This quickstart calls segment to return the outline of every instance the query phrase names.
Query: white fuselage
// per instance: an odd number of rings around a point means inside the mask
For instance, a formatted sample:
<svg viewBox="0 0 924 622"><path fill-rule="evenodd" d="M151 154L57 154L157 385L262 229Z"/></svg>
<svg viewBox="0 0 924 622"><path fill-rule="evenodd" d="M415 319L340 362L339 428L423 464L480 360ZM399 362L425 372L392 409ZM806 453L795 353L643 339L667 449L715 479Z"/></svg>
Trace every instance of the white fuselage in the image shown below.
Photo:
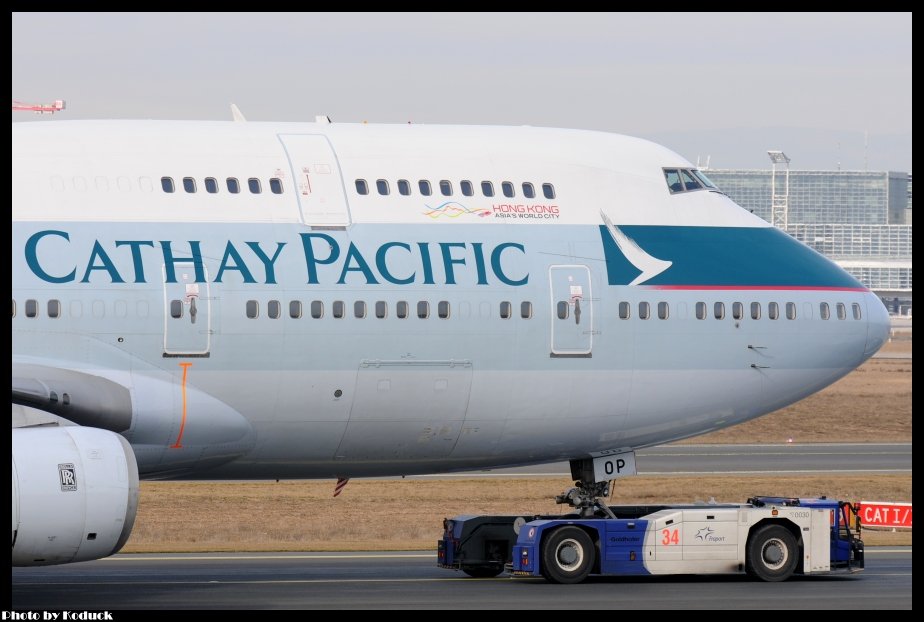
<svg viewBox="0 0 924 622"><path fill-rule="evenodd" d="M881 301L836 266L694 178L694 166L664 148L640 140L601 133L533 128L171 122L52 122L12 125L13 401L85 425L118 431L131 442L143 477L330 477L422 473L581 458L600 452L662 443L743 422L799 400L845 375L880 348L889 326ZM689 186L670 187L673 174L690 176Z"/></svg>

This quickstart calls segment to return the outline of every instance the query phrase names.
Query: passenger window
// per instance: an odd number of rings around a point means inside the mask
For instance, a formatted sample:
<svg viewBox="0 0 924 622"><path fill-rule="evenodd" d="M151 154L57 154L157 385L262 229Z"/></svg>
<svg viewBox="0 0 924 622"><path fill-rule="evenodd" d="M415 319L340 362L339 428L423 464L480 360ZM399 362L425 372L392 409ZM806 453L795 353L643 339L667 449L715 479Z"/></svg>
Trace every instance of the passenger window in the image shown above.
<svg viewBox="0 0 924 622"><path fill-rule="evenodd" d="M465 196L473 196L474 192L473 186L470 180L462 180L460 183L460 187L461 193Z"/></svg>
<svg viewBox="0 0 924 622"><path fill-rule="evenodd" d="M427 301L419 301L417 304L417 317L421 319L427 319L430 313L429 304Z"/></svg>
<svg viewBox="0 0 924 622"><path fill-rule="evenodd" d="M646 320L650 318L650 306L648 302L639 302L639 319Z"/></svg>
<svg viewBox="0 0 924 622"><path fill-rule="evenodd" d="M283 189L282 182L279 178L271 178L269 181L271 192L278 195L283 193Z"/></svg>
<svg viewBox="0 0 924 622"><path fill-rule="evenodd" d="M38 302L34 299L27 299L25 302L25 313L26 317L31 318L37 317L38 307Z"/></svg>
<svg viewBox="0 0 924 622"><path fill-rule="evenodd" d="M683 192L683 187L678 169L664 169L664 173L667 184L671 193Z"/></svg>
<svg viewBox="0 0 924 622"><path fill-rule="evenodd" d="M492 182L488 181L482 181L481 186L482 192L485 197L494 197L494 191Z"/></svg>
<svg viewBox="0 0 924 622"><path fill-rule="evenodd" d="M59 300L55 299L50 299L47 304L47 314L49 318L59 318L61 311L61 304Z"/></svg>
<svg viewBox="0 0 924 622"><path fill-rule="evenodd" d="M720 320L724 319L725 315L725 307L724 303L720 302L716 302L714 305L714 315L715 319Z"/></svg>
<svg viewBox="0 0 924 622"><path fill-rule="evenodd" d="M733 319L737 320L741 320L744 314L743 309L743 303L737 302L732 303L732 313Z"/></svg>
<svg viewBox="0 0 924 622"><path fill-rule="evenodd" d="M853 320L860 320L862 316L861 310L861 306L857 303L853 303L852 308Z"/></svg>
<svg viewBox="0 0 924 622"><path fill-rule="evenodd" d="M396 304L396 316L400 319L404 319L408 317L409 313L409 304L405 301L398 301Z"/></svg>
<svg viewBox="0 0 924 622"><path fill-rule="evenodd" d="M689 171L685 170L680 171L684 184L685 190L690 191L702 189L702 187L698 180L691 175Z"/></svg>
<svg viewBox="0 0 924 622"><path fill-rule="evenodd" d="M175 191L173 179L170 177L162 177L161 180L162 188L165 193L172 193Z"/></svg>
<svg viewBox="0 0 924 622"><path fill-rule="evenodd" d="M355 185L357 193L361 195L368 195L369 190L367 182L365 179L355 179Z"/></svg>
<svg viewBox="0 0 924 622"><path fill-rule="evenodd" d="M509 301L504 301L500 303L500 315L501 319L509 319L512 315L512 305Z"/></svg>
<svg viewBox="0 0 924 622"><path fill-rule="evenodd" d="M618 312L619 318L625 320L630 318L631 310L631 306L628 302L624 301L619 303Z"/></svg>
<svg viewBox="0 0 924 622"><path fill-rule="evenodd" d="M431 196L432 192L431 185L428 180L419 180L418 184L421 195L426 196Z"/></svg>
<svg viewBox="0 0 924 622"><path fill-rule="evenodd" d="M228 177L226 181L227 188L229 193L236 194L240 193L240 185L238 179L232 177Z"/></svg>
<svg viewBox="0 0 924 622"><path fill-rule="evenodd" d="M196 185L195 180L191 177L184 177L182 181L183 181L183 185L185 193L196 193Z"/></svg>
<svg viewBox="0 0 924 622"><path fill-rule="evenodd" d="M177 319L182 318L183 314L183 301L174 299L170 303L170 314L172 318ZM28 316L28 309L27 314Z"/></svg>
<svg viewBox="0 0 924 622"><path fill-rule="evenodd" d="M379 195L390 195L390 189L387 180L382 179L378 179L376 182L377 191Z"/></svg>
<svg viewBox="0 0 924 622"><path fill-rule="evenodd" d="M820 305L820 316L822 320L828 320L830 317L830 311L828 303L822 302Z"/></svg>
<svg viewBox="0 0 924 622"><path fill-rule="evenodd" d="M342 319L345 315L345 305L343 301L338 301L332 302L332 316L337 319Z"/></svg>
<svg viewBox="0 0 924 622"><path fill-rule="evenodd" d="M557 315L558 319L563 320L567 319L569 316L569 303L566 301L559 301L557 304Z"/></svg>
<svg viewBox="0 0 924 622"><path fill-rule="evenodd" d="M707 315L707 307L705 302L697 302L695 306L695 313L696 319L701 320L705 320Z"/></svg>
<svg viewBox="0 0 924 622"><path fill-rule="evenodd" d="M295 300L289 302L289 314L290 318L294 319L298 319L302 317L302 305L301 301Z"/></svg>
<svg viewBox="0 0 924 622"><path fill-rule="evenodd" d="M450 316L450 303L447 301L438 301L438 317L441 319L448 319Z"/></svg>
<svg viewBox="0 0 924 622"><path fill-rule="evenodd" d="M399 194L407 197L411 193L409 181L404 179L399 179L397 182L397 186Z"/></svg>
<svg viewBox="0 0 924 622"><path fill-rule="evenodd" d="M546 199L555 199L556 195L554 187L551 183L543 183L542 186L543 194Z"/></svg>
<svg viewBox="0 0 924 622"><path fill-rule="evenodd" d="M213 194L218 192L218 184L216 178L210 177L204 178L204 184L206 192Z"/></svg>
<svg viewBox="0 0 924 622"><path fill-rule="evenodd" d="M259 308L257 300L249 300L246 302L245 309L246 317L250 319L254 319L258 317L259 312ZM182 311L182 303L180 303L180 315ZM172 317L179 317L177 314ZM180 302L179 300L174 302Z"/></svg>
<svg viewBox="0 0 924 622"><path fill-rule="evenodd" d="M502 192L505 197L510 198L515 197L514 187L512 183L508 181L504 181L502 184Z"/></svg>
<svg viewBox="0 0 924 622"><path fill-rule="evenodd" d="M366 303L363 301L354 301L354 318L362 319L366 317Z"/></svg>
<svg viewBox="0 0 924 622"><path fill-rule="evenodd" d="M669 315L669 306L667 302L658 302L658 315L659 319L664 320L668 319Z"/></svg>
<svg viewBox="0 0 924 622"><path fill-rule="evenodd" d="M846 310L846 306L842 303L837 303L836 306L837 318L840 320L845 320L847 316Z"/></svg>
<svg viewBox="0 0 924 622"><path fill-rule="evenodd" d="M248 186L250 193L255 194L260 194L262 191L261 183L259 179L255 178L248 178Z"/></svg>
<svg viewBox="0 0 924 622"><path fill-rule="evenodd" d="M281 316L281 303L277 300L270 300L267 304L267 316L271 319L279 319Z"/></svg>
<svg viewBox="0 0 924 622"><path fill-rule="evenodd" d="M772 302L768 304L768 318L771 320L777 320L779 317L779 306L777 302Z"/></svg>
<svg viewBox="0 0 924 622"><path fill-rule="evenodd" d="M532 303L527 301L521 302L521 307L520 311L522 319L531 319L533 310L532 307Z"/></svg>
<svg viewBox="0 0 924 622"><path fill-rule="evenodd" d="M761 304L758 302L751 302L750 308L751 318L754 320L759 320L761 317Z"/></svg>
<svg viewBox="0 0 924 622"><path fill-rule="evenodd" d="M796 320L796 304L792 302L788 302L786 305L786 316L788 320Z"/></svg>
<svg viewBox="0 0 924 622"><path fill-rule="evenodd" d="M522 185L522 189L524 197L531 199L535 197L535 190L533 184L525 181Z"/></svg>
<svg viewBox="0 0 924 622"><path fill-rule="evenodd" d="M16 315L16 304L15 300L12 300L12 317L15 317Z"/></svg>
<svg viewBox="0 0 924 622"><path fill-rule="evenodd" d="M377 301L375 304L375 312L376 318L381 319L386 318L387 314L387 303L384 301Z"/></svg>
<svg viewBox="0 0 924 622"><path fill-rule="evenodd" d="M324 306L322 301L315 300L311 302L310 309L312 319L319 319L323 317L324 310Z"/></svg>
<svg viewBox="0 0 924 622"><path fill-rule="evenodd" d="M450 181L446 180L440 180L439 185L440 191L443 196L452 196L452 185Z"/></svg>

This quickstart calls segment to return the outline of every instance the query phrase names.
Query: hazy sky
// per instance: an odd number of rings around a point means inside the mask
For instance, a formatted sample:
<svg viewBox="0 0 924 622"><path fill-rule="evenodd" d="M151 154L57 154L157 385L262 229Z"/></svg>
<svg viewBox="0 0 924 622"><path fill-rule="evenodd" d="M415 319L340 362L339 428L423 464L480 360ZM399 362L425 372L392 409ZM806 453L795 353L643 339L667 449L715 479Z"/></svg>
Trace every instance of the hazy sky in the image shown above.
<svg viewBox="0 0 924 622"><path fill-rule="evenodd" d="M911 169L912 13L846 14L125 14L12 13L12 98L35 103L65 98L68 108L55 119L113 118L230 119L228 103L236 102L249 120L312 120L321 113L340 121L539 125L606 130L656 139L691 159L711 155L713 167L765 167L767 148L783 148L793 159L793 168L830 168ZM29 113L13 113L13 121L33 120Z"/></svg>

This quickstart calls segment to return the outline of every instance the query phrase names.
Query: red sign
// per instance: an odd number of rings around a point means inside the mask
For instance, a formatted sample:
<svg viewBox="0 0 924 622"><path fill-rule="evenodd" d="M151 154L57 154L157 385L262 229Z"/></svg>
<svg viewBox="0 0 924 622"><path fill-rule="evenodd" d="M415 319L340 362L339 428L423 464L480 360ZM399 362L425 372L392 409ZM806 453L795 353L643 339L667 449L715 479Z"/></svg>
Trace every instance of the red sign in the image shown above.
<svg viewBox="0 0 924 622"><path fill-rule="evenodd" d="M871 527L912 528L912 503L900 503L861 501L858 512L862 527Z"/></svg>

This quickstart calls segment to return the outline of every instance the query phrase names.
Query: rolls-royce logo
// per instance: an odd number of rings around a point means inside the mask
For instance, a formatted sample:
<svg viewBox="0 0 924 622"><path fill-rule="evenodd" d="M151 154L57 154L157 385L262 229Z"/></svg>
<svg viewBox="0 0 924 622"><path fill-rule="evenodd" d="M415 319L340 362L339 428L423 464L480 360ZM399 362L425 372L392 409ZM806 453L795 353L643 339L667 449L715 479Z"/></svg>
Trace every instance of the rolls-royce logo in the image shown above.
<svg viewBox="0 0 924 622"><path fill-rule="evenodd" d="M75 464L71 463L65 463L63 464L58 464L59 476L62 491L77 491Z"/></svg>

